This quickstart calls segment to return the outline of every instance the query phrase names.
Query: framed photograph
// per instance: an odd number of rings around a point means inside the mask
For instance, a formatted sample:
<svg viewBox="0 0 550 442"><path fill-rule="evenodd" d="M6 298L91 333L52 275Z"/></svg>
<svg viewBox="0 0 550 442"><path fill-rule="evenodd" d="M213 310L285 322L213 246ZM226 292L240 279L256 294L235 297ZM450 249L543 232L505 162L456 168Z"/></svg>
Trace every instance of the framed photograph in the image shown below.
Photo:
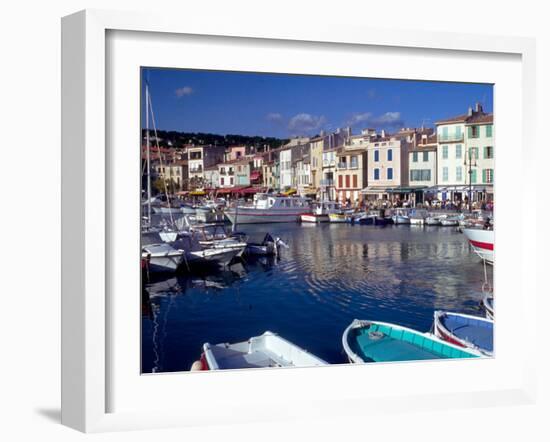
<svg viewBox="0 0 550 442"><path fill-rule="evenodd" d="M411 407L429 409L531 403L535 386L535 325L529 310L537 295L528 261L536 246L535 233L525 227L533 214L528 195L528 160L534 152L534 42L529 39L382 30L336 26L329 31L312 27L223 25L199 18L184 26L168 17L86 10L63 18L62 299L62 423L85 432L336 416L403 411ZM515 137L499 136L508 127L516 127Z"/></svg>

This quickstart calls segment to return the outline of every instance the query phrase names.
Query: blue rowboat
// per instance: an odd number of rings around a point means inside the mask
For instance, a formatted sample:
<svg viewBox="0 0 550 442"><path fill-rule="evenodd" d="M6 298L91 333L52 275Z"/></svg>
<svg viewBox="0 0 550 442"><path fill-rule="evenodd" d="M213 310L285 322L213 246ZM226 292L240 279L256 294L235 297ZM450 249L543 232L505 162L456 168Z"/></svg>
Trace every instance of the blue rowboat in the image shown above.
<svg viewBox="0 0 550 442"><path fill-rule="evenodd" d="M494 297L488 294L486 294L483 300L483 306L485 310L486 314L486 318L489 319L494 320Z"/></svg>
<svg viewBox="0 0 550 442"><path fill-rule="evenodd" d="M350 362L354 363L411 361L441 359L475 358L480 356L479 352L454 345L427 333L422 333L412 329L389 323L356 319L345 330L342 339L343 346Z"/></svg>
<svg viewBox="0 0 550 442"><path fill-rule="evenodd" d="M438 311L434 311L434 333L437 337L455 345L465 348L476 350L487 356L493 356L493 321L485 318L464 314Z"/></svg>

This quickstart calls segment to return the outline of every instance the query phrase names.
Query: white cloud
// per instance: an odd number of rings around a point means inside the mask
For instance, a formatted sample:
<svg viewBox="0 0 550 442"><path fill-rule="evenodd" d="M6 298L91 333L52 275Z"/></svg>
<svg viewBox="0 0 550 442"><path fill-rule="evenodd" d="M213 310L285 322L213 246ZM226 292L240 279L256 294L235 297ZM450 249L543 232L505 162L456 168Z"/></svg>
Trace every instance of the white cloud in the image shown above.
<svg viewBox="0 0 550 442"><path fill-rule="evenodd" d="M380 128L381 127L395 128L404 126L404 121L401 116L400 112L387 112L379 116L375 116L369 112L364 113L357 113L352 115L345 124L347 126L354 126L361 125L364 127Z"/></svg>
<svg viewBox="0 0 550 442"><path fill-rule="evenodd" d="M272 113L268 113L265 118L269 121L271 122L278 123L282 122L283 118L283 116L279 113L274 112Z"/></svg>
<svg viewBox="0 0 550 442"><path fill-rule="evenodd" d="M290 132L294 135L309 134L319 129L324 126L327 122L325 116L317 116L306 113L300 113L291 118L288 124L288 128Z"/></svg>
<svg viewBox="0 0 550 442"><path fill-rule="evenodd" d="M176 93L177 98L181 98L188 95L190 95L195 91L189 86L185 86L175 90L175 95Z"/></svg>

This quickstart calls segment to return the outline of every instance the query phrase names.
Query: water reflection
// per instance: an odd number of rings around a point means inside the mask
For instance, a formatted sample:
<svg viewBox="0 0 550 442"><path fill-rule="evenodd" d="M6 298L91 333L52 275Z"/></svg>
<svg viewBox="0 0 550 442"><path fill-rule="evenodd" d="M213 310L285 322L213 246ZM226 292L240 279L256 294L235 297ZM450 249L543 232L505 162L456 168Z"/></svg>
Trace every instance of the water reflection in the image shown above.
<svg viewBox="0 0 550 442"><path fill-rule="evenodd" d="M199 357L203 343L233 342L243 340L270 329L332 363L346 362L341 350L341 333L353 318L368 318L397 323L424 331L430 329L434 308L481 315L478 304L482 297L483 267L461 234L452 229L429 227L390 226L383 228L373 226L327 225L310 226L282 224L246 226L246 232L261 234L267 230L283 239L289 246L278 259L270 258L249 259L220 271L174 277L145 284L142 306L142 336L143 372L188 370L192 362Z"/></svg>

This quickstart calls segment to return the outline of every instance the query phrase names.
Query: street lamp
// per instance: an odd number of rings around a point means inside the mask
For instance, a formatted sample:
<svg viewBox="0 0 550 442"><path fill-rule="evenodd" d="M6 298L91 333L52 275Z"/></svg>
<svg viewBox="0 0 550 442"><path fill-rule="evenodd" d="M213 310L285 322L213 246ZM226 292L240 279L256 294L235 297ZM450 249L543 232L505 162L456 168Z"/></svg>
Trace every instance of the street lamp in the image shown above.
<svg viewBox="0 0 550 442"><path fill-rule="evenodd" d="M476 159L475 157L472 163L472 155L473 149L477 149L477 147L470 147L467 152L468 156L468 160L466 165L466 158L464 165L468 166L469 191L468 198L468 209L471 214L472 208L472 172L473 174L472 166L477 168L477 164Z"/></svg>

